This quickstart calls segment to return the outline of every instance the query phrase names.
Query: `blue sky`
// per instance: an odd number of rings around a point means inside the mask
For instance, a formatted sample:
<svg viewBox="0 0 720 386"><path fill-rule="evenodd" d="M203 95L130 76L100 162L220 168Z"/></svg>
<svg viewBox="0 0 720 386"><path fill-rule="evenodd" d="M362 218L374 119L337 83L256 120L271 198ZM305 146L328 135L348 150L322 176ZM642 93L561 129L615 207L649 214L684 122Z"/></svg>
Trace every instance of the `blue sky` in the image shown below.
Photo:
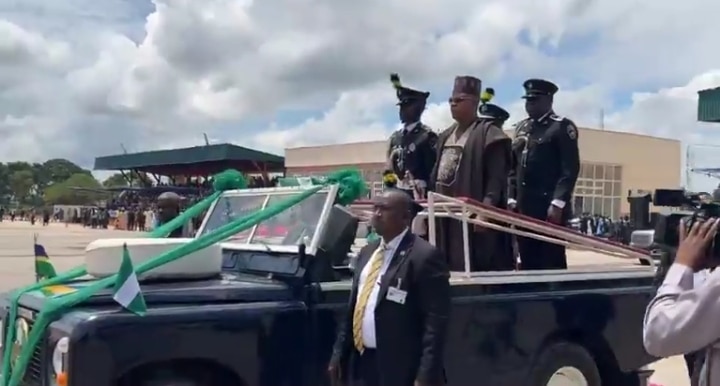
<svg viewBox="0 0 720 386"><path fill-rule="evenodd" d="M529 0L470 0L424 1L422 8L409 0L351 2L333 1L171 0L66 0L58 3L41 0L11 0L0 2L0 118L0 130L7 140L0 144L0 152L6 159L64 157L88 165L96 155L118 152L120 142L132 151L203 143L202 132L214 138L281 154L285 147L385 138L397 125L392 90L387 79L389 72L399 72L406 85L432 92L425 120L440 129L448 123L447 98L454 75L474 74L497 91L496 102L514 113L511 122L522 118L522 82L529 77L549 78L561 86L556 105L557 112L574 120L579 126L597 127L604 109L606 128L680 139L686 143L720 144L716 129L695 123L696 90L720 84L720 52L710 50L720 29L713 15L720 13L720 3L700 0L697 9L667 0L624 2L568 0L539 3ZM700 166L720 164L713 148L702 148L692 159ZM712 180L694 183L700 187L716 184Z"/></svg>

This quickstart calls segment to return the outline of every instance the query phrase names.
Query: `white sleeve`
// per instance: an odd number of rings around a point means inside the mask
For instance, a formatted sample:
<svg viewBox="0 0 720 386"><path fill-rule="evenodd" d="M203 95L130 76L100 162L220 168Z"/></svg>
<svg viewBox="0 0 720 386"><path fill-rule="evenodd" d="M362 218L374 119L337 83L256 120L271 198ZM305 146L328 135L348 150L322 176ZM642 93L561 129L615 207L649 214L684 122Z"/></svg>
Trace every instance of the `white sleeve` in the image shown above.
<svg viewBox="0 0 720 386"><path fill-rule="evenodd" d="M693 352L705 347L720 339L720 323L717 322L720 316L720 270L714 271L700 287L694 288L694 275L692 269L680 264L673 264L669 270L665 279L647 308L644 321L643 336L644 345L648 353L657 357L666 357Z"/></svg>

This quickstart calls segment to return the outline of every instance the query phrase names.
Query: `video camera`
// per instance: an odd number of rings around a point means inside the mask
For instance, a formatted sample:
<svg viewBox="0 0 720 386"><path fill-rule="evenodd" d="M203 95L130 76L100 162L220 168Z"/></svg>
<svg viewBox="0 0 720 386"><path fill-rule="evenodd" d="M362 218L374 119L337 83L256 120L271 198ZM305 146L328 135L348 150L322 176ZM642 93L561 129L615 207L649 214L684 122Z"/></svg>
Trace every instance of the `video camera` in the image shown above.
<svg viewBox="0 0 720 386"><path fill-rule="evenodd" d="M720 203L709 201L704 201L700 195L683 190L667 189L658 189L654 192L652 205L679 208L679 210L672 212L659 215L656 224L654 234L654 242L665 247L677 248L680 240L680 227L681 221L685 223L686 229L690 229L696 223L701 222L710 218L716 218L720 217ZM717 234L709 248L708 256L714 259L720 259L720 241Z"/></svg>

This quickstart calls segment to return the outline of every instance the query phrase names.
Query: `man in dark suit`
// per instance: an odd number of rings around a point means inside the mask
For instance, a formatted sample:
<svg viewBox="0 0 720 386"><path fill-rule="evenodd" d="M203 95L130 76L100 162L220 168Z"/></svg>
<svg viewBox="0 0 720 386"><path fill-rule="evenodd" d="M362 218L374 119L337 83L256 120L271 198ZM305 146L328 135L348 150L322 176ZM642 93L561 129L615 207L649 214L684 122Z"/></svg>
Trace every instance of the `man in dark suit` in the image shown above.
<svg viewBox="0 0 720 386"><path fill-rule="evenodd" d="M421 208L405 193L395 188L384 192L375 199L372 224L380 238L370 243L360 251L354 276L347 314L339 331L328 370L333 384L373 386L437 386L445 384L443 358L450 304L449 268L442 253L426 241L409 231L413 217Z"/></svg>

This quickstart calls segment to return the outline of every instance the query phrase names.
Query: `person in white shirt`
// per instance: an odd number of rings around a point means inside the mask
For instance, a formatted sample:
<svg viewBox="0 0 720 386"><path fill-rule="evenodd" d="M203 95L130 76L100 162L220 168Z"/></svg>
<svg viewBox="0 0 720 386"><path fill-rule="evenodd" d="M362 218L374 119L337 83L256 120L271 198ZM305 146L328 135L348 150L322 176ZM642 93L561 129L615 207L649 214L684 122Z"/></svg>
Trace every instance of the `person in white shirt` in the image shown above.
<svg viewBox="0 0 720 386"><path fill-rule="evenodd" d="M688 231L684 222L680 224L680 241L675 260L658 290L656 295L648 305L644 321L643 336L644 346L649 354L661 358L697 352L706 358L702 368L698 371L697 384L704 386L720 386L720 308L720 271L716 270L707 274L701 285L695 286L696 273L715 266L715 259L709 259L708 250L714 239L718 228L718 219L711 219L695 225Z"/></svg>

